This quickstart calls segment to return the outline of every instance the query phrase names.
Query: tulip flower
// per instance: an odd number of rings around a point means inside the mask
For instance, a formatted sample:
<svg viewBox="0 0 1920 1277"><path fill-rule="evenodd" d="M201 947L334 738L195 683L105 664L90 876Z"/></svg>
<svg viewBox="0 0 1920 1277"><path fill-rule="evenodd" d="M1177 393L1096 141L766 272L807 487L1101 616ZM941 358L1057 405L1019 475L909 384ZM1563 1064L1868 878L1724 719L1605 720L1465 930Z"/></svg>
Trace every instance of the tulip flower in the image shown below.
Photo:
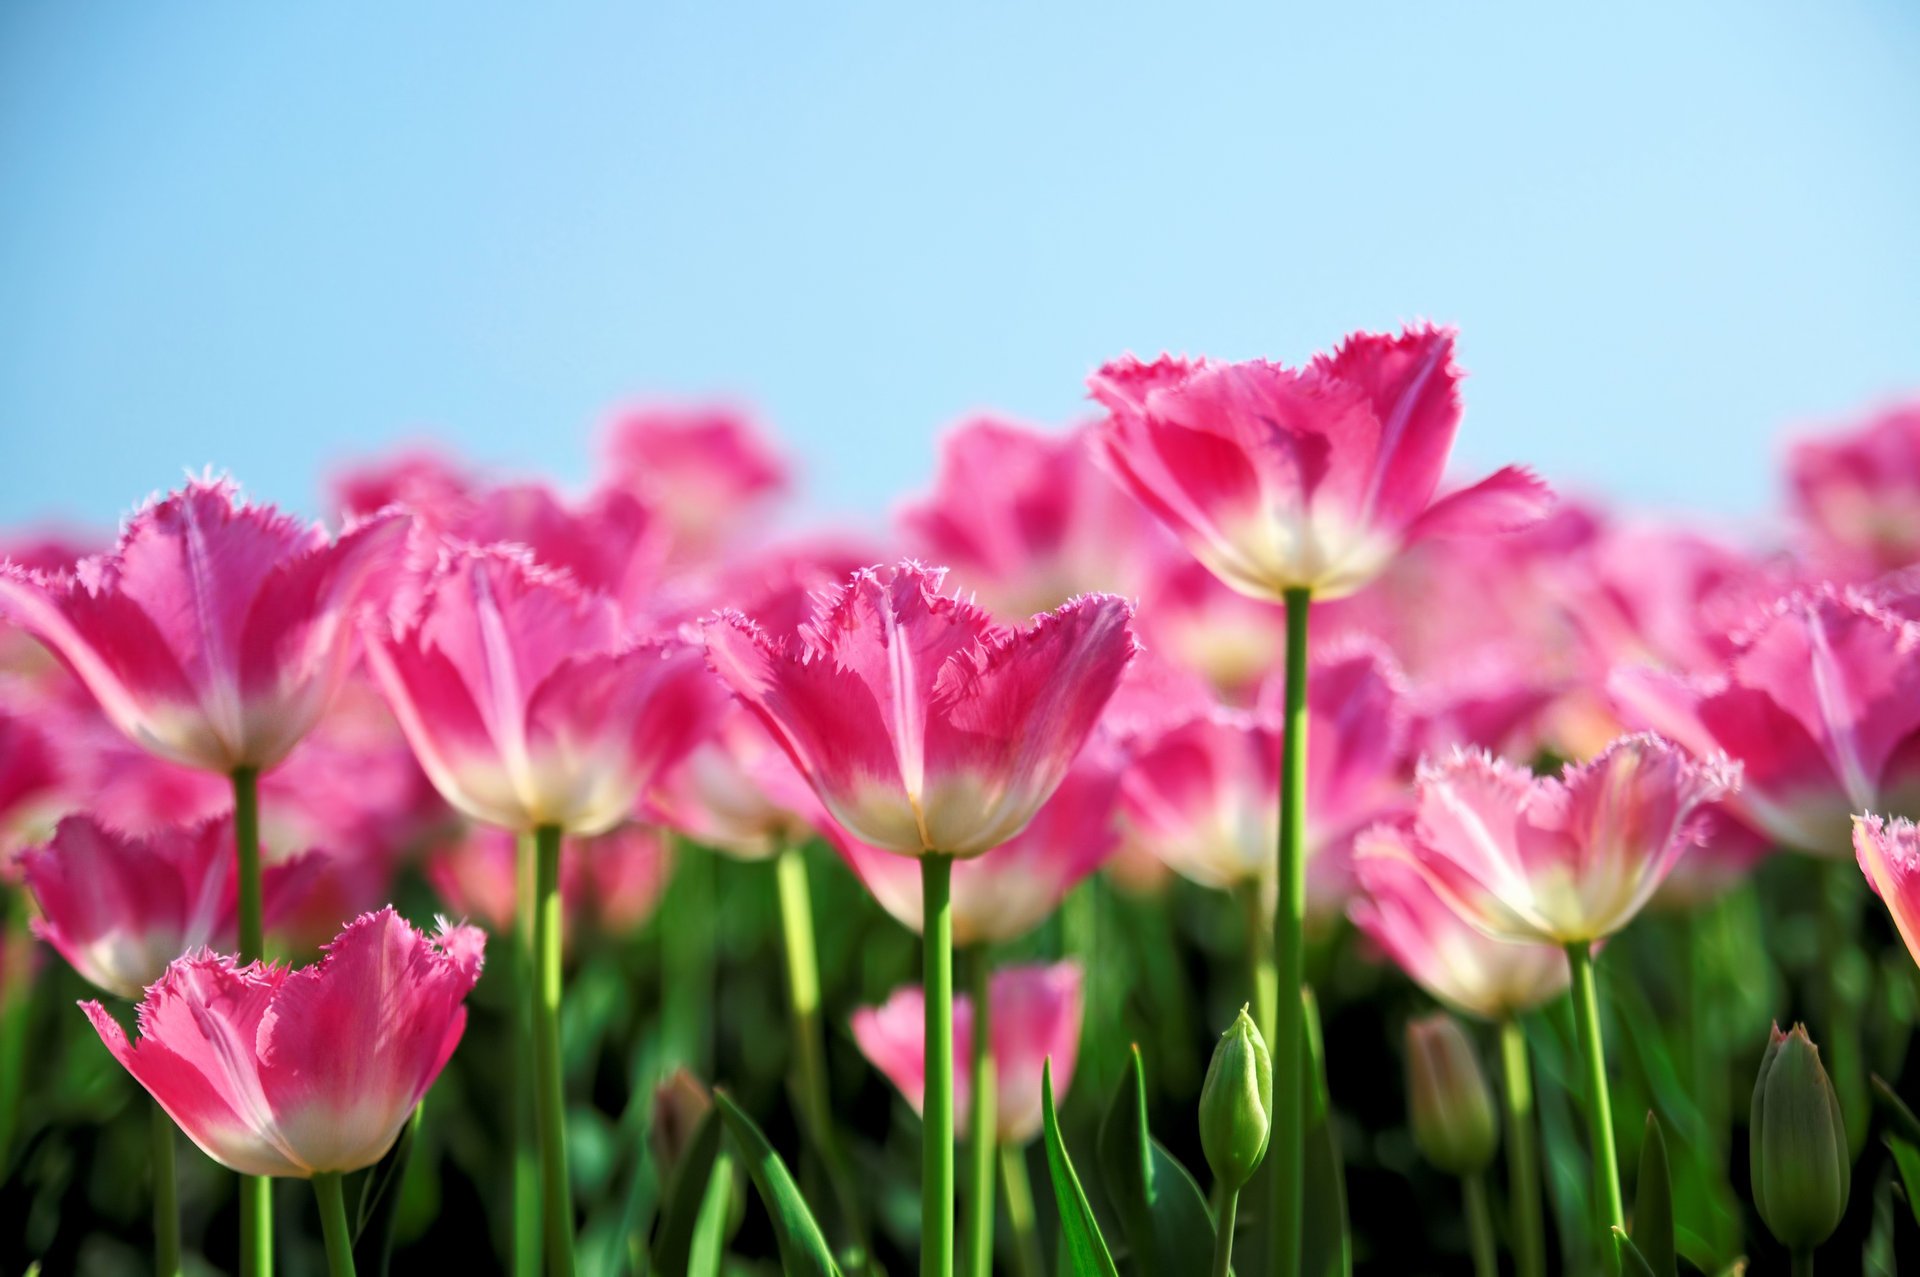
<svg viewBox="0 0 1920 1277"><path fill-rule="evenodd" d="M597 836L565 839L561 864L561 896L568 921L563 940L569 937L574 924L589 925L604 935L619 936L636 932L652 915L666 887L674 859L659 828L631 822ZM427 879L448 909L477 920L498 936L511 936L516 925L519 835L487 826L472 826L456 840L435 850L424 867Z"/></svg>
<svg viewBox="0 0 1920 1277"><path fill-rule="evenodd" d="M723 405L648 406L623 413L607 432L603 446L604 486L633 494L671 530L672 554L683 560L709 555L791 484L788 468L745 414Z"/></svg>
<svg viewBox="0 0 1920 1277"><path fill-rule="evenodd" d="M56 740L35 714L37 697L21 693L7 682L0 682L0 758L6 761L0 768L0 877L5 877L11 849L22 839L34 836L69 802L70 778Z"/></svg>
<svg viewBox="0 0 1920 1277"><path fill-rule="evenodd" d="M1498 1261L1483 1174L1493 1157L1500 1133L1492 1102L1475 1050L1459 1024L1443 1011L1409 1021L1405 1028L1410 1121L1415 1143L1432 1165L1461 1179L1475 1271L1478 1277L1498 1277Z"/></svg>
<svg viewBox="0 0 1920 1277"><path fill-rule="evenodd" d="M1796 1024L1790 1033L1783 1033L1775 1023L1755 1084L1749 1128L1752 1199L1773 1237L1792 1252L1795 1277L1813 1272L1812 1251L1835 1231L1844 1215L1850 1190L1851 1153L1839 1101L1804 1026Z"/></svg>
<svg viewBox="0 0 1920 1277"><path fill-rule="evenodd" d="M730 701L720 713L716 728L663 777L648 796L649 815L699 844L743 860L771 859L810 840L829 822L817 796L761 720L737 701Z"/></svg>
<svg viewBox="0 0 1920 1277"><path fill-rule="evenodd" d="M1895 404L1847 435L1801 440L1789 452L1786 469L1792 508L1816 559L1829 568L1861 580L1920 562L1920 403Z"/></svg>
<svg viewBox="0 0 1920 1277"><path fill-rule="evenodd" d="M1270 1053L1245 1006L1217 1044L1206 1074L1199 1103L1199 1129L1204 1155L1219 1187L1230 1197L1255 1173L1270 1141L1272 1122Z"/></svg>
<svg viewBox="0 0 1920 1277"><path fill-rule="evenodd" d="M24 880L40 911L34 928L86 981L115 996L136 1000L182 954L205 947L230 948L236 931L238 890L231 817L222 817L140 838L118 832L84 815L62 819L48 845L21 853ZM270 922L297 903L323 863L309 854L266 869L264 876L265 919Z"/></svg>
<svg viewBox="0 0 1920 1277"><path fill-rule="evenodd" d="M1860 870L1885 905L1903 942L1916 962L1920 964L1920 830L1913 821L1900 817L1884 820L1877 816L1864 814L1853 818L1853 841Z"/></svg>
<svg viewBox="0 0 1920 1277"><path fill-rule="evenodd" d="M1286 623L1283 609L1266 600L1246 596L1226 586L1204 565L1177 550L1158 554L1141 591L1140 627L1146 647L1203 676L1225 702L1238 705L1250 701L1270 672L1283 664L1286 651Z"/></svg>

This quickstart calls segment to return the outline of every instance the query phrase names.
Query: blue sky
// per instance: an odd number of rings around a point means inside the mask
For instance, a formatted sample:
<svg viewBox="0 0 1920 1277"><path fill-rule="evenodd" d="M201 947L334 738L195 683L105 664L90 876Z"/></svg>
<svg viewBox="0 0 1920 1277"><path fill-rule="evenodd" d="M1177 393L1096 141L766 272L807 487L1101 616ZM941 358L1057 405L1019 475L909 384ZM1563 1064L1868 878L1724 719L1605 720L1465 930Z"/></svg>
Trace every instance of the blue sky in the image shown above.
<svg viewBox="0 0 1920 1277"><path fill-rule="evenodd" d="M1920 11L1902 4L1072 6L842 6L464 3L104 5L6 0L0 27L0 521L66 516L105 522L188 467L229 468L257 494L310 509L331 459L432 433L489 462L582 480L592 434L612 406L654 393L732 392L756 401L804 467L811 509L873 516L929 477L939 427L975 407L1061 422L1082 411L1084 373L1124 349L1301 359L1349 330L1426 316L1459 324L1470 380L1462 469L1523 459L1562 485L1639 505L1753 519L1770 506L1779 439L1796 423L1842 418L1920 381Z"/></svg>

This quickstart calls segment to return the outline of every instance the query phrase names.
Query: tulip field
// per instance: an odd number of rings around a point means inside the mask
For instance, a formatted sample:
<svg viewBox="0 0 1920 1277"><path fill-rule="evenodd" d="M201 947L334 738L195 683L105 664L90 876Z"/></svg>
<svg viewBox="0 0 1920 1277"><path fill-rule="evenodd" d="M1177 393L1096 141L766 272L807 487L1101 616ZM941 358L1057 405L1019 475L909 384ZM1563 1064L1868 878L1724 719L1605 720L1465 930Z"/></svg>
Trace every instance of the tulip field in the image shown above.
<svg viewBox="0 0 1920 1277"><path fill-rule="evenodd" d="M1337 1277L1351 1273L1607 1277L1920 1272L1920 806L1920 406L1845 406L1781 451L1777 518L1745 534L1612 508L1525 464L1460 476L1447 466L1467 405L1456 332L1424 323L1272 362L1120 357L1091 373L1086 419L1059 429L979 416L943 435L932 484L888 509L801 520L778 437L731 405L650 405L608 423L580 490L425 448L341 460L312 493L259 492L212 471L139 501L113 533L10 525L0 546L0 1274L350 1274Z"/></svg>

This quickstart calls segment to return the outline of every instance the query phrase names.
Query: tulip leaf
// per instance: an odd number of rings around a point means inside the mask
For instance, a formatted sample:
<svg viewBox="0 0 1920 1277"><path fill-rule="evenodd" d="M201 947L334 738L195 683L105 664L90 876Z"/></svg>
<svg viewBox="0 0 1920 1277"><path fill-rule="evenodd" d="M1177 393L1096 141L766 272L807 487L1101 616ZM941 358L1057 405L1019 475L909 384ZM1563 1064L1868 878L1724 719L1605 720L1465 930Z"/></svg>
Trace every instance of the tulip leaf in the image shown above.
<svg viewBox="0 0 1920 1277"><path fill-rule="evenodd" d="M839 1277L839 1269L819 1227L786 1166L754 1122L724 1091L716 1089L712 1095L729 1134L740 1152L749 1175L772 1221L783 1272L791 1277Z"/></svg>
<svg viewBox="0 0 1920 1277"><path fill-rule="evenodd" d="M1120 1277L1060 1136L1051 1075L1050 1056L1042 1067L1042 1109L1044 1141L1050 1177L1053 1185L1061 1224L1061 1245L1066 1252L1072 1277Z"/></svg>
<svg viewBox="0 0 1920 1277"><path fill-rule="evenodd" d="M1911 1146L1920 1147L1920 1119L1900 1098L1883 1078L1876 1074L1870 1079L1875 1098L1882 1111L1894 1128L1894 1134Z"/></svg>
<svg viewBox="0 0 1920 1277"><path fill-rule="evenodd" d="M1215 1234L1203 1195L1190 1174L1151 1136L1147 1126L1144 1068L1139 1047L1133 1044L1121 1082L1102 1122L1098 1137L1100 1180L1125 1232L1133 1271L1178 1277L1182 1274L1206 1274Z"/></svg>
<svg viewBox="0 0 1920 1277"><path fill-rule="evenodd" d="M1629 1245L1633 1248L1656 1277L1678 1277L1671 1180L1663 1129L1656 1115L1650 1111L1647 1117L1646 1132L1641 1149Z"/></svg>
<svg viewBox="0 0 1920 1277"><path fill-rule="evenodd" d="M650 1254L649 1271L657 1273L690 1272L692 1250L705 1201L714 1175L716 1161L724 1128L717 1110L709 1110L701 1119L665 1186L659 1225Z"/></svg>
<svg viewBox="0 0 1920 1277"><path fill-rule="evenodd" d="M1352 1271L1350 1228L1344 1182L1344 1166L1326 1076L1322 1033L1317 1003L1309 989L1303 989L1309 1091L1308 1120L1303 1149L1304 1167L1303 1230L1301 1239L1302 1273L1309 1277L1349 1277Z"/></svg>
<svg viewBox="0 0 1920 1277"><path fill-rule="evenodd" d="M1902 1182L1909 1208L1913 1212L1916 1222L1920 1222L1920 1149L1900 1136L1888 1135L1886 1142L1892 1154Z"/></svg>
<svg viewBox="0 0 1920 1277"><path fill-rule="evenodd" d="M1656 1270L1625 1230L1616 1225L1611 1228L1620 1261L1619 1268L1625 1277L1660 1277Z"/></svg>
<svg viewBox="0 0 1920 1277"><path fill-rule="evenodd" d="M394 1223L400 1200L400 1187L411 1159L425 1106L418 1103L392 1148L367 1174L356 1213L356 1228L353 1245L356 1267L376 1277L383 1277L389 1270L393 1241Z"/></svg>

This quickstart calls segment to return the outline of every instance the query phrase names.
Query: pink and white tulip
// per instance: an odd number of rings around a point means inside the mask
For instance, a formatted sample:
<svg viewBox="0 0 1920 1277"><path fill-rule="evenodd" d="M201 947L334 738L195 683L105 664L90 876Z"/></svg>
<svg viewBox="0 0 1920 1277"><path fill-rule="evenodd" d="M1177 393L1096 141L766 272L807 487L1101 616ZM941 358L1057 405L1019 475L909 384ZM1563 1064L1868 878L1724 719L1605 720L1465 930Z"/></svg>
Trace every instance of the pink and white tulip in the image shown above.
<svg viewBox="0 0 1920 1277"><path fill-rule="evenodd" d="M671 530L672 551L677 558L701 557L719 547L791 484L789 468L743 412L723 405L657 406L631 410L617 419L608 431L603 446L604 486L630 493Z"/></svg>
<svg viewBox="0 0 1920 1277"><path fill-rule="evenodd" d="M973 603L941 592L944 573L909 562L865 571L823 599L810 622L792 639L777 639L735 612L706 625L709 662L723 680L770 729L833 816L854 838L903 855L977 856L1005 842L1023 829L1065 776L1135 651L1129 604L1110 596L1085 596L1016 630L999 627Z"/></svg>
<svg viewBox="0 0 1920 1277"><path fill-rule="evenodd" d="M1090 381L1093 396L1112 414L1095 436L1099 454L1124 487L1158 516L1192 553L1231 586L1255 597L1273 599L1300 588L1327 599L1352 593L1381 574L1403 547L1427 538L1505 532L1540 519L1551 499L1546 487L1525 469L1507 468L1471 487L1434 499L1461 415L1451 330L1421 325L1393 336L1360 333L1298 370L1260 360L1228 364L1164 357L1148 365L1129 357L1104 366Z"/></svg>
<svg viewBox="0 0 1920 1277"><path fill-rule="evenodd" d="M742 860L763 860L808 841L830 824L817 796L761 720L735 700L722 709L718 728L663 777L648 799L648 815L699 844Z"/></svg>
<svg viewBox="0 0 1920 1277"><path fill-rule="evenodd" d="M1815 556L1826 568L1864 579L1920 562L1920 401L1892 406L1849 434L1803 440L1793 446L1786 461L1791 504Z"/></svg>
<svg viewBox="0 0 1920 1277"><path fill-rule="evenodd" d="M604 934L619 935L635 931L651 917L667 884L674 858L658 828L629 822L594 837L567 839L562 851L560 891L570 921L563 934L571 938L574 923L588 923ZM497 936L511 935L516 921L518 834L488 826L471 826L457 840L436 849L426 862L425 875L444 904L454 913L478 920Z"/></svg>
<svg viewBox="0 0 1920 1277"><path fill-rule="evenodd" d="M1699 762L1657 736L1622 737L1592 762L1566 766L1560 778L1541 777L1479 751L1461 750L1441 762L1423 764L1416 781L1414 817L1407 824L1377 826L1364 837L1362 855L1395 858L1417 867L1436 894L1471 924L1494 938L1565 945L1598 941L1621 930L1639 913L1681 856L1698 843L1700 809L1729 795L1738 785L1739 769L1722 757Z"/></svg>
<svg viewBox="0 0 1920 1277"><path fill-rule="evenodd" d="M84 559L69 573L0 565L0 613L38 638L67 664L118 728L150 751L190 766L225 773L241 768L270 769L281 761L323 715L353 662L357 614L400 549L406 522L396 514L373 518L330 541L323 529L244 501L226 480L192 480L185 488L136 512L113 552Z"/></svg>
<svg viewBox="0 0 1920 1277"><path fill-rule="evenodd" d="M1022 1146L1037 1135L1043 1123L1041 1079L1044 1062L1051 1056L1056 1102L1067 1093L1076 1061L1082 1018L1082 973L1077 963L1069 961L1047 966L1009 967L994 973L989 982L991 1048L995 1072L997 1142ZM891 1081L917 1113L922 1107L925 1089L924 998L919 986L898 988L881 1006L855 1012L851 1027L861 1051ZM954 1109L956 1130L967 1131L971 1099L970 1061L973 1026L972 1002L962 994L953 1003Z"/></svg>
<svg viewBox="0 0 1920 1277"><path fill-rule="evenodd" d="M97 1001L81 1004L108 1048L206 1155L241 1174L306 1178L370 1167L386 1153L458 1044L467 1021L463 1000L480 975L484 935L473 927L444 928L430 939L389 909L357 918L334 940L319 963L299 970L256 961L245 966L205 951L175 961L138 1006L139 1041L133 1041Z"/></svg>
<svg viewBox="0 0 1920 1277"><path fill-rule="evenodd" d="M1857 860L1867 881L1886 906L1900 936L1913 959L1920 964L1920 828L1907 818L1882 819L1869 813L1854 816L1852 837Z"/></svg>

